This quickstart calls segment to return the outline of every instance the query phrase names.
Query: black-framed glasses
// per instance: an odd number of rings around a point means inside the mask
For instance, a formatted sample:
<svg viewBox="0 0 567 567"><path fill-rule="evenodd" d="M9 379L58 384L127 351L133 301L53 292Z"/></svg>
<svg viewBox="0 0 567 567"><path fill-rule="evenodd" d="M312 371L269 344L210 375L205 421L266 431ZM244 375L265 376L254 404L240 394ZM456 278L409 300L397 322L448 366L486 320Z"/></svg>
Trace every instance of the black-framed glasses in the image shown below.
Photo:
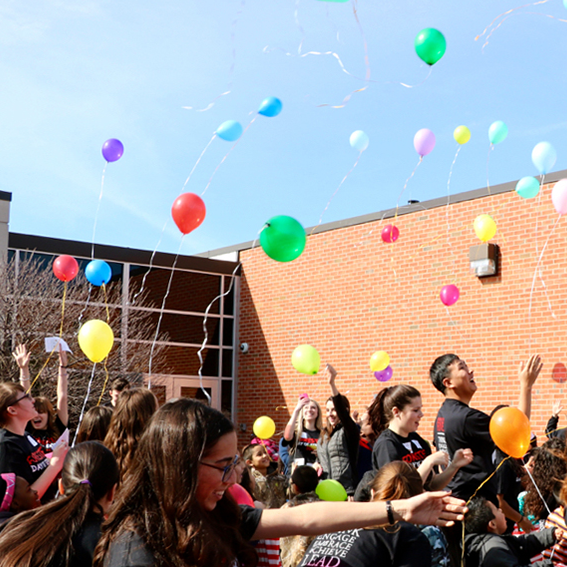
<svg viewBox="0 0 567 567"><path fill-rule="evenodd" d="M29 393L25 393L22 397L16 399L16 401L12 404L9 405L15 405L19 403L21 401L27 398L27 399L31 399L31 395Z"/></svg>
<svg viewBox="0 0 567 567"><path fill-rule="evenodd" d="M236 466L240 460L240 456L236 455L233 462L223 467L211 464L203 461L199 461L201 464L217 470L222 471L222 475L221 482L226 482L230 477Z"/></svg>

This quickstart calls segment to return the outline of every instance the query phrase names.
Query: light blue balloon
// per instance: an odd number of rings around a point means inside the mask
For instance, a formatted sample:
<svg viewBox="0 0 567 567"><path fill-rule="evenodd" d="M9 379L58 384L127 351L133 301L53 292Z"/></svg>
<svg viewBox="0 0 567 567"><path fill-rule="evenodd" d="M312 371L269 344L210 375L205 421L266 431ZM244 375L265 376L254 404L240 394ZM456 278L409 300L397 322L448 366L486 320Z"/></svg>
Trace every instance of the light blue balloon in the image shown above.
<svg viewBox="0 0 567 567"><path fill-rule="evenodd" d="M232 142L238 140L242 134L243 129L240 123L234 120L229 120L224 122L220 125L216 131L216 134L222 139L226 141Z"/></svg>
<svg viewBox="0 0 567 567"><path fill-rule="evenodd" d="M278 98L272 97L268 97L262 101L258 113L264 116L269 117L275 117L281 112L282 108L282 102Z"/></svg>
<svg viewBox="0 0 567 567"><path fill-rule="evenodd" d="M506 124L502 121L494 121L489 128L488 134L489 140L491 144L497 144L503 141L507 137L508 133L508 128Z"/></svg>
<svg viewBox="0 0 567 567"><path fill-rule="evenodd" d="M103 283L108 284L112 276L112 270L107 262L100 260L93 260L85 267L85 274L88 281L95 286L101 286Z"/></svg>
<svg viewBox="0 0 567 567"><path fill-rule="evenodd" d="M553 168L556 162L557 156L555 148L548 142L540 142L532 149L532 161L539 172L542 175L549 173Z"/></svg>
<svg viewBox="0 0 567 567"><path fill-rule="evenodd" d="M365 132L361 130L357 130L351 134L349 141L351 146L356 150L361 152L367 149L369 142L369 137Z"/></svg>
<svg viewBox="0 0 567 567"><path fill-rule="evenodd" d="M525 199L535 198L538 194L540 189L540 182L536 178L527 176L520 179L517 183L515 189L519 196Z"/></svg>
<svg viewBox="0 0 567 567"><path fill-rule="evenodd" d="M563 4L566 9L567 9L567 0L563 0Z"/></svg>

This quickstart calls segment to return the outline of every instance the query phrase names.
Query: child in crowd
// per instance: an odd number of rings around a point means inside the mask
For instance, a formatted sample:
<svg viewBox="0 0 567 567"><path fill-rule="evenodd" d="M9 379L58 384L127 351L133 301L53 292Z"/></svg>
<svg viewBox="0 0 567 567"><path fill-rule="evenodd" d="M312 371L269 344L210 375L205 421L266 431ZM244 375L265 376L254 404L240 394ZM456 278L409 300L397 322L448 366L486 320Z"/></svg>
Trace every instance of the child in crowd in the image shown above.
<svg viewBox="0 0 567 567"><path fill-rule="evenodd" d="M354 495L358 480L357 475L357 466L360 434L358 426L350 415L350 405L348 399L340 393L336 385L337 371L328 363L325 371L327 380L330 386L332 395L326 402L326 409L327 423L321 434L317 444L317 458L323 470L323 477L335 480L341 483L349 496Z"/></svg>
<svg viewBox="0 0 567 567"><path fill-rule="evenodd" d="M468 500L482 483L488 478L495 469L492 457L495 447L489 432L490 416L469 406L478 387L474 379L474 372L469 369L465 361L453 354L446 354L436 359L430 369L430 377L434 386L446 397L439 411L434 426L434 441L438 450L447 452L452 460L458 449L470 448L474 456L472 462L459 470L447 486L455 496ZM542 368L542 364L539 355L532 355L526 364L521 365L519 374L520 392L518 407L528 418L530 417L532 388ZM496 477L492 478L482 486L479 493L490 499L493 503L497 503L497 494Z"/></svg>
<svg viewBox="0 0 567 567"><path fill-rule="evenodd" d="M42 396L34 397L37 414L27 425L26 429L38 442L46 453L51 452L55 443L68 426L68 393L67 364L67 353L59 346L59 360L57 390L57 411L55 411L49 399ZM25 345L18 345L12 354L20 370L20 384L27 393L30 389L30 375L29 366L30 356Z"/></svg>
<svg viewBox="0 0 567 567"><path fill-rule="evenodd" d="M75 446L66 456L62 471L60 490L62 497L38 509L25 512L10 520L0 535L0 566L17 565L32 565L36 567L48 567L64 565L68 567L88 567L92 565L94 550L100 537L103 515L109 512L119 478L116 460L110 451L99 442L89 441Z"/></svg>
<svg viewBox="0 0 567 567"><path fill-rule="evenodd" d="M503 512L492 503L481 496L475 496L468 505L469 510L465 516L465 527L467 534L465 542L466 567L517 567L530 565L531 558L547 548L553 546L556 540L562 538L562 531L549 528L529 534L517 536L503 535L506 530L506 518ZM548 560L535 563L531 563L532 566L551 567L552 563Z"/></svg>
<svg viewBox="0 0 567 567"><path fill-rule="evenodd" d="M263 503L267 508L280 508L285 502L285 495L286 481L284 476L275 472L270 474L269 471L271 463L270 458L266 449L263 445L256 445L250 444L243 448L242 453L242 457L246 463L254 479L255 484L254 495L255 499Z"/></svg>
<svg viewBox="0 0 567 567"><path fill-rule="evenodd" d="M34 509L40 506L41 502L37 493L24 478L17 476L13 473L5 473L0 475L0 529L4 526L7 521L20 512Z"/></svg>
<svg viewBox="0 0 567 567"><path fill-rule="evenodd" d="M96 406L91 408L86 412L80 425L77 437L77 442L80 443L86 441L102 441L104 440L109 428L113 412L108 406Z"/></svg>

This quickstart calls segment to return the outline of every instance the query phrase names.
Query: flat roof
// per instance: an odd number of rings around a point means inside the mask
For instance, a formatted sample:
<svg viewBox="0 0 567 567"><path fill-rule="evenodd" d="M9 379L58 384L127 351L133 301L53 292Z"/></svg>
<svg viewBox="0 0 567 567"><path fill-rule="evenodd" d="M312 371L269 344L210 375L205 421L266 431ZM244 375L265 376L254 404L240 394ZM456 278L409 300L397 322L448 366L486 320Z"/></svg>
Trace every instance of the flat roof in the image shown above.
<svg viewBox="0 0 567 567"><path fill-rule="evenodd" d="M469 191L416 203L392 208L364 215L306 228L305 231L310 235L371 222L423 211L457 203L474 200L515 190L517 180L497 185ZM197 254L198 257L211 258L234 252L251 249L256 240L246 242ZM554 183L567 176L567 170L556 171L545 176L544 184Z"/></svg>
<svg viewBox="0 0 567 567"><path fill-rule="evenodd" d="M91 243L9 232L8 248L32 251L40 253L59 254L68 254L75 257L91 258ZM175 261L176 255L162 252L156 252L153 259L150 251L106 245L94 244L94 257L110 261L133 264L150 265L159 268L172 268ZM195 271L231 275L238 266L238 262L212 259L207 257L179 255L175 267L181 269ZM240 267L235 274L240 276Z"/></svg>

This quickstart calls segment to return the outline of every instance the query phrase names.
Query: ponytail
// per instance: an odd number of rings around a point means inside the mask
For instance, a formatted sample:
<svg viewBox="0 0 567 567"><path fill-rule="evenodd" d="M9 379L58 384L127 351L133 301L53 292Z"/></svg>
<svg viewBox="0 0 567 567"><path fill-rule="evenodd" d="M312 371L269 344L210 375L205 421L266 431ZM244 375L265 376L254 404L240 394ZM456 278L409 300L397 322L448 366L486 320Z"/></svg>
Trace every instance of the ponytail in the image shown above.
<svg viewBox="0 0 567 567"><path fill-rule="evenodd" d="M402 411L404 407L410 403L412 399L420 396L420 392L412 386L403 384L389 387L383 389L378 393L367 411L370 423L377 438L389 425L393 418L393 407Z"/></svg>

